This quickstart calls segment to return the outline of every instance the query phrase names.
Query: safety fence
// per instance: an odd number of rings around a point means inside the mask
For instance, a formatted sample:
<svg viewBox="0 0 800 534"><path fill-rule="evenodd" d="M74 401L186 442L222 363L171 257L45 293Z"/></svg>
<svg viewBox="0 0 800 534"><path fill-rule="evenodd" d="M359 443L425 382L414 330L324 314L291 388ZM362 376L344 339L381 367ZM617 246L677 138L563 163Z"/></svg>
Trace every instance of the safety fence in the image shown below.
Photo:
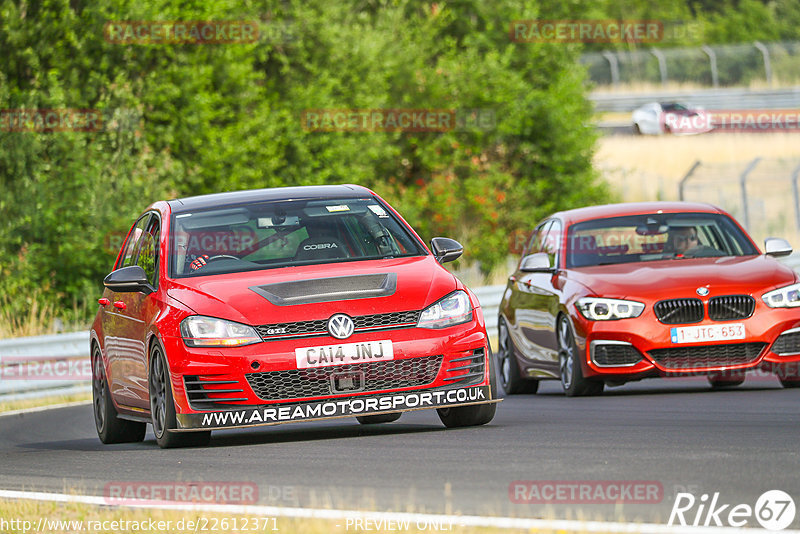
<svg viewBox="0 0 800 534"><path fill-rule="evenodd" d="M597 86L618 86L622 84L697 84L712 87L748 86L755 83L775 84L795 84L800 82L800 41L766 43L757 42L741 44L678 48L663 48L594 52L583 54L580 60L586 67L591 81Z"/></svg>

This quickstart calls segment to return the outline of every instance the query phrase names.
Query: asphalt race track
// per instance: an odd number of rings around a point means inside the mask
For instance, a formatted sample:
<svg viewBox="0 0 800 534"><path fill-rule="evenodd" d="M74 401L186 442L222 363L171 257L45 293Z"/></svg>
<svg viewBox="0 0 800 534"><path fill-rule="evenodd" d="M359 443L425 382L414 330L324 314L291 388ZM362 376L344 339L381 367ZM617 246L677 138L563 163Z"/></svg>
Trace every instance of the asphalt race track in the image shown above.
<svg viewBox="0 0 800 534"><path fill-rule="evenodd" d="M559 383L545 382L539 394L508 397L499 406L494 422L484 427L446 430L432 410L407 413L396 423L366 427L351 419L216 432L208 449L159 450L150 431L142 444L103 446L96 437L90 405L0 418L0 489L88 493L102 496L109 482L223 481L256 483L259 504L270 505L576 519L639 521L666 524L678 491L687 491L697 496L719 492L719 503L755 505L760 494L771 489L785 490L800 506L800 389L782 389L774 377L750 377L743 386L727 391L712 391L703 379L650 380L611 389L599 398L564 398ZM596 504L592 503L518 504L510 500L509 487L516 481L649 481L663 488L654 504Z"/></svg>

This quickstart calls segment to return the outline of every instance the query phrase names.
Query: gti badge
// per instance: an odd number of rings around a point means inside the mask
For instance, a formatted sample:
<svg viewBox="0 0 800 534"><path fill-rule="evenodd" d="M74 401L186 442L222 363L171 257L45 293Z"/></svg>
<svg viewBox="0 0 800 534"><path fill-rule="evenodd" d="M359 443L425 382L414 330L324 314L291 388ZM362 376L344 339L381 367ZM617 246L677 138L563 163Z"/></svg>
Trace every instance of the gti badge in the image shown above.
<svg viewBox="0 0 800 534"><path fill-rule="evenodd" d="M700 287L696 289L696 293L700 296L706 296L709 294L710 290L706 287Z"/></svg>
<svg viewBox="0 0 800 534"><path fill-rule="evenodd" d="M351 336L354 331L354 324L352 319L348 316L344 314L335 314L329 318L327 328L330 334L337 339L345 339Z"/></svg>

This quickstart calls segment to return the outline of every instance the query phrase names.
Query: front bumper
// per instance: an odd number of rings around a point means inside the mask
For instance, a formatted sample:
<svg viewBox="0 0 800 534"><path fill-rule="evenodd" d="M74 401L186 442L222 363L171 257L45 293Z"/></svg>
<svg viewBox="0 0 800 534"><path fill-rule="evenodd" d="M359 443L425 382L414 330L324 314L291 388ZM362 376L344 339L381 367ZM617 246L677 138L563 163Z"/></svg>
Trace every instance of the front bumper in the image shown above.
<svg viewBox="0 0 800 534"><path fill-rule="evenodd" d="M464 388L448 389L434 389L392 394L363 396L334 400L300 403L243 407L239 409L177 415L178 430L209 430L283 424L285 423L370 415L425 409L443 408L500 402L501 400L492 398L491 386L485 385Z"/></svg>
<svg viewBox="0 0 800 534"><path fill-rule="evenodd" d="M691 325L661 324L649 309L639 318L614 321L588 321L578 314L573 317L578 345L581 352L584 376L615 380L630 380L660 376L685 376L754 369L774 370L779 373L788 365L800 363L800 330L795 340L791 331L800 327L800 311L795 309L772 309L761 305L750 318L737 321L718 322L707 319ZM745 339L692 343L674 343L670 332L674 327L723 325L741 322L745 329ZM776 344L780 336L781 342Z"/></svg>
<svg viewBox="0 0 800 534"><path fill-rule="evenodd" d="M490 391L488 342L480 308L476 308L471 322L438 330L410 328L357 333L347 339L347 344L390 340L393 348L393 358L389 360L298 369L295 349L310 346L333 345L343 342L327 336L300 339L272 340L242 347L220 349L187 347L181 338L175 336L162 338L168 361L178 422L181 429L222 428L381 413L495 401ZM409 394L409 403L394 404L396 397ZM450 391L466 391L453 398L447 397ZM386 407L387 398L392 401L391 408Z"/></svg>

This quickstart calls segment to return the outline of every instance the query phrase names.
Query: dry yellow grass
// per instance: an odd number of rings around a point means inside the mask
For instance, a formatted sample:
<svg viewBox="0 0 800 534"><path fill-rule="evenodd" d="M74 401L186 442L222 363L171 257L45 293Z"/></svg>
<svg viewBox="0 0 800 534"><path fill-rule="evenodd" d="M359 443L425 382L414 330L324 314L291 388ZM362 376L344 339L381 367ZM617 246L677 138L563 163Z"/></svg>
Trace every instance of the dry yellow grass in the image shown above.
<svg viewBox="0 0 800 534"><path fill-rule="evenodd" d="M350 533L370 532L379 533L395 533L399 532L420 533L448 532L456 534L489 534L542 533L587 532L583 529L569 530L497 528L491 527L467 527L445 522L418 525L412 520L407 527L392 523L367 523L357 524L353 518L349 522L345 519L306 519L283 517L268 518L260 516L146 509L116 508L93 505L20 500L16 501L0 501L0 518L10 524L0 526L2 532L21 533L35 531L40 520L49 522L43 531L55 533L80 531L101 533L108 532L122 533L133 532L183 533L188 532L258 532L267 533L272 532L309 534ZM189 522L193 522L193 526L199 528L189 528ZM75 521L81 522L83 528L76 525ZM613 533L615 529L609 528L606 532ZM64 528L58 528L60 521Z"/></svg>
<svg viewBox="0 0 800 534"><path fill-rule="evenodd" d="M679 196L679 182L697 160L703 163L687 183L685 200L705 201L718 205L728 210L742 222L741 191L738 177L755 157L764 158L748 177L750 231L758 242L770 235L785 237L797 247L800 243L800 233L795 223L795 208L792 196L791 171L800 164L800 133L717 133L691 136L606 136L599 140L595 157L595 166L624 202L650 200L677 200Z"/></svg>
<svg viewBox="0 0 800 534"><path fill-rule="evenodd" d="M682 83L671 81L666 84L658 82L648 82L622 83L618 86L608 85L598 85L592 88L592 92L596 94L639 93L674 91L701 91L714 89L707 85L696 83ZM785 87L792 87L797 83L793 78L784 80L774 77L771 83L765 80L757 79L752 80L747 86L736 86L739 88L754 90L775 89Z"/></svg>
<svg viewBox="0 0 800 534"><path fill-rule="evenodd" d="M75 303L70 307L63 307L57 306L54 300L47 298L47 289L42 289L31 292L24 297L11 298L7 295L0 295L0 339L33 336L84 330L88 329L89 321L85 318L89 317L91 304L87 301L81 304Z"/></svg>
<svg viewBox="0 0 800 534"><path fill-rule="evenodd" d="M71 394L61 394L38 398L10 401L0 401L0 413L56 405L76 403L88 403L92 398L92 393L88 391Z"/></svg>

